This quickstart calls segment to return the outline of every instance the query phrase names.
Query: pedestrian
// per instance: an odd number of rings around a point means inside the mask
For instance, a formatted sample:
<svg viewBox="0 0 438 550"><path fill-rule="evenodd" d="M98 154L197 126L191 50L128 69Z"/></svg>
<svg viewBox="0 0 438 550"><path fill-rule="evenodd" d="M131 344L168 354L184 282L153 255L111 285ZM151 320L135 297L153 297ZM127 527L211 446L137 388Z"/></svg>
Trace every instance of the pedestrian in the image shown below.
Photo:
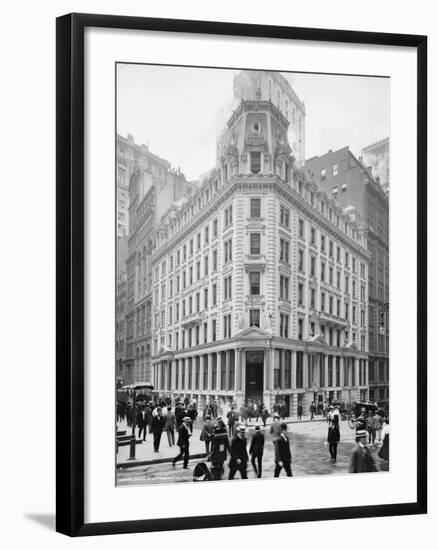
<svg viewBox="0 0 438 550"><path fill-rule="evenodd" d="M231 438L234 434L234 430L235 424L237 420L237 416L234 405L232 406L230 410L227 414L228 430L228 434Z"/></svg>
<svg viewBox="0 0 438 550"><path fill-rule="evenodd" d="M249 452L251 456L251 463L253 467L254 471L258 478L262 478L262 461L264 448L265 438L263 433L261 432L259 423L257 424L253 435L251 441ZM255 464L257 460L257 465Z"/></svg>
<svg viewBox="0 0 438 550"><path fill-rule="evenodd" d="M198 415L197 406L196 408L196 403L192 403L189 408L188 413L189 418L190 416L191 421L189 427L191 435L193 432L193 427L195 422Z"/></svg>
<svg viewBox="0 0 438 550"><path fill-rule="evenodd" d="M137 415L138 437L140 440L143 432L143 441L146 441L146 433L147 423L145 406L142 406L139 410Z"/></svg>
<svg viewBox="0 0 438 550"><path fill-rule="evenodd" d="M356 431L360 431L367 430L367 418L366 411L365 407L362 407L359 415L356 420Z"/></svg>
<svg viewBox="0 0 438 550"><path fill-rule="evenodd" d="M191 418L189 416L185 416L179 429L178 433L178 437L177 444L180 448L180 453L173 459L172 464L174 468L177 461L183 458L183 469L188 469L189 455L189 438L191 437L191 433L189 433L189 426L191 422Z"/></svg>
<svg viewBox="0 0 438 550"><path fill-rule="evenodd" d="M175 443L175 436L176 420L175 415L172 411L170 406L167 407L167 412L165 416L165 421L164 428L167 434L168 442L171 448Z"/></svg>
<svg viewBox="0 0 438 550"><path fill-rule="evenodd" d="M383 420L379 413L380 412L376 412L373 417L373 423L372 421L374 433L373 445L374 444L376 437L381 442L382 424Z"/></svg>
<svg viewBox="0 0 438 550"><path fill-rule="evenodd" d="M389 462L389 436L390 432L389 425L389 420L387 417L384 421L384 423L383 428L381 434L383 441L383 443L378 453L379 457L388 462Z"/></svg>
<svg viewBox="0 0 438 550"><path fill-rule="evenodd" d="M274 413L273 420L270 427L270 434L272 434L273 441L275 444L275 441L279 436L281 432L281 427L279 414L278 413Z"/></svg>
<svg viewBox="0 0 438 550"><path fill-rule="evenodd" d="M153 434L153 440L154 452L159 452L159 448L162 434L164 428L165 420L163 416L161 407L157 407L155 417L154 415L152 419L151 430Z"/></svg>
<svg viewBox="0 0 438 550"><path fill-rule="evenodd" d="M337 417L333 417L331 421L328 429L327 442L329 445L329 450L332 463L336 462L337 456L337 447L340 440L340 432Z"/></svg>
<svg viewBox="0 0 438 550"><path fill-rule="evenodd" d="M237 429L236 433L233 437L230 448L231 458L229 464L229 475L228 479L230 480L234 479L236 472L239 471L242 479L247 479L247 471L248 455L246 447L246 442L245 433L246 427L242 425Z"/></svg>
<svg viewBox="0 0 438 550"><path fill-rule="evenodd" d="M358 430L356 433L356 441L357 445L353 451L350 462L349 472L354 473L373 472L377 471L373 458L369 449L366 445L368 434L367 430Z"/></svg>
<svg viewBox="0 0 438 550"><path fill-rule="evenodd" d="M266 407L264 405L262 411L261 416L264 427L265 429L266 427L267 419L269 415L269 413Z"/></svg>
<svg viewBox="0 0 438 550"><path fill-rule="evenodd" d="M373 436L373 415L372 411L369 411L367 416L366 419L366 429L368 433L368 443L371 444L374 436L374 440L375 438L375 432Z"/></svg>
<svg viewBox="0 0 438 550"><path fill-rule="evenodd" d="M288 477L292 476L291 464L292 458L290 447L290 442L289 438L287 434L287 424L283 422L280 426L281 430L280 435L275 441L275 466L274 477L278 478L283 467Z"/></svg>
<svg viewBox="0 0 438 550"><path fill-rule="evenodd" d="M226 428L222 418L219 417L211 438L211 470L215 481L216 480L221 480L224 470L224 464L227 458L227 455L230 451L230 446Z"/></svg>
<svg viewBox="0 0 438 550"><path fill-rule="evenodd" d="M204 422L204 425L201 432L200 439L202 442L203 440L205 444L206 454L209 455L210 451L210 447L212 436L214 429L214 425L211 419L211 415L206 415ZM207 459L210 460L210 457Z"/></svg>
<svg viewBox="0 0 438 550"><path fill-rule="evenodd" d="M310 419L311 421L314 420L314 416L316 411L316 408L314 403L313 400L309 408L310 415Z"/></svg>
<svg viewBox="0 0 438 550"><path fill-rule="evenodd" d="M300 403L297 407L297 420L301 421L303 412L303 407Z"/></svg>

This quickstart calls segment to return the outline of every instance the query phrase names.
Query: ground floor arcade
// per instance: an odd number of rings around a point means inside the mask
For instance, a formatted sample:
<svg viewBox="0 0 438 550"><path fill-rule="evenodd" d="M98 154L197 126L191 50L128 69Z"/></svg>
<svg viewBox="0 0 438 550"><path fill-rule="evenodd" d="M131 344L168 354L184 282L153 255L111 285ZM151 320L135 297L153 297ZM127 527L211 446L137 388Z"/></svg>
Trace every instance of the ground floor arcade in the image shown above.
<svg viewBox="0 0 438 550"><path fill-rule="evenodd" d="M275 337L259 329L251 328L237 337L175 352L163 349L153 359L152 373L154 389L163 394L186 396L196 399L200 409L213 398L225 405L235 404L238 408L249 400L264 403L270 411L276 399L285 402L290 416L296 415L298 405L302 405L304 413L308 411L311 403L338 401L350 402L368 399L368 355L352 350L332 347L321 343L310 343Z"/></svg>

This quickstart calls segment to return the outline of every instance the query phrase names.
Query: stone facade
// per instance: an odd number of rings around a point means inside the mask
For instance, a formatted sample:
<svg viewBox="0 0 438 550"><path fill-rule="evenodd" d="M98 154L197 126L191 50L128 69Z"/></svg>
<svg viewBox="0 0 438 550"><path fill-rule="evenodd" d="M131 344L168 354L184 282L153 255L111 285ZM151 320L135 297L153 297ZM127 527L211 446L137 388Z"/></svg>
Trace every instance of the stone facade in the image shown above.
<svg viewBox="0 0 438 550"><path fill-rule="evenodd" d="M308 160L305 166L307 175L314 178L318 185L350 211L356 210L364 222L366 228L367 246L370 256L368 283L369 307L368 318L369 340L369 370L370 398L374 401L387 403L389 398L389 219L389 204L388 197L380 184L373 176L369 167L353 155L349 148L345 147Z"/></svg>
<svg viewBox="0 0 438 550"><path fill-rule="evenodd" d="M364 164L369 168L373 176L381 185L387 195L389 195L390 181L389 138L385 138L375 143L369 145L363 148L361 153Z"/></svg>
<svg viewBox="0 0 438 550"><path fill-rule="evenodd" d="M152 382L158 392L195 397L201 406L212 397L240 405L248 399L263 401L269 408L279 396L286 401L290 414L295 414L299 403L307 410L312 401L340 400L354 401L368 399L368 268L367 233L356 210L346 210L311 179L295 160L288 139L289 120L276 105L259 94L258 99L242 100L230 118L218 153L217 166L185 202L173 205L160 219L151 242Z"/></svg>

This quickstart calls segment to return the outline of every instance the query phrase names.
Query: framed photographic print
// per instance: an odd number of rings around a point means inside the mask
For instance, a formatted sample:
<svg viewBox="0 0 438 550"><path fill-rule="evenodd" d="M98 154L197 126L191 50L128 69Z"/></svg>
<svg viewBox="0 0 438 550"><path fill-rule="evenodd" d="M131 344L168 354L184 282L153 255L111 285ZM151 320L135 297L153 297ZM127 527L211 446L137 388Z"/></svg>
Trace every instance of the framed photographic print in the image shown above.
<svg viewBox="0 0 438 550"><path fill-rule="evenodd" d="M426 471L426 37L420 36L70 13L57 19L57 531L73 536L426 513Z"/></svg>

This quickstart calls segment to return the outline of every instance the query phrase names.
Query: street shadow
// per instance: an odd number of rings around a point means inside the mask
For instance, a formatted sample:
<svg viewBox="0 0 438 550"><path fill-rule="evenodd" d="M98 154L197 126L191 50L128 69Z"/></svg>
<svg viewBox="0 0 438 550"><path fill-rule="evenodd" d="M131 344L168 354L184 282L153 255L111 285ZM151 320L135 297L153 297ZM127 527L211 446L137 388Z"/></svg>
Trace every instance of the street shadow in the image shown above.
<svg viewBox="0 0 438 550"><path fill-rule="evenodd" d="M55 521L55 514L46 514L30 513L26 513L25 517L35 522L52 531L55 531L56 522Z"/></svg>

